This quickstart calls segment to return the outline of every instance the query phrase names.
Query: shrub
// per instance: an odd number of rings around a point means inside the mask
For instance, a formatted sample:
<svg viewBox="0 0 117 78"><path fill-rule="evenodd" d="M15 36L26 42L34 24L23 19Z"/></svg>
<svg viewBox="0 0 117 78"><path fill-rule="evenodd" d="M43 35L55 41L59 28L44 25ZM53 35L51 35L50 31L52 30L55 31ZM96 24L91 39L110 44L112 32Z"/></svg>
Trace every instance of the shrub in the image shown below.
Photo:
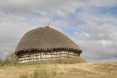
<svg viewBox="0 0 117 78"><path fill-rule="evenodd" d="M17 65L18 63L17 57L13 51L12 53L6 56L6 58L2 59L0 59L0 66L11 65Z"/></svg>
<svg viewBox="0 0 117 78"><path fill-rule="evenodd" d="M6 66L9 65L7 66L14 65L18 65L18 62L9 60L10 59L5 59L0 61L0 66Z"/></svg>

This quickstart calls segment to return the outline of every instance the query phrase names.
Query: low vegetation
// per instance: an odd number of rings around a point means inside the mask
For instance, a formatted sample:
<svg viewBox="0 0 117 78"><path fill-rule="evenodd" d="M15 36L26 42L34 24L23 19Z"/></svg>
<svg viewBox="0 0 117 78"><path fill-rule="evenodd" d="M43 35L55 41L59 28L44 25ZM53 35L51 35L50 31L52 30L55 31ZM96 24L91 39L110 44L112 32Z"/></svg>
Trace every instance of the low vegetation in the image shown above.
<svg viewBox="0 0 117 78"><path fill-rule="evenodd" d="M69 64L29 64L31 65L27 64L22 65L10 66L4 66L0 67L0 78L117 78L117 62L109 62L107 63L85 63Z"/></svg>

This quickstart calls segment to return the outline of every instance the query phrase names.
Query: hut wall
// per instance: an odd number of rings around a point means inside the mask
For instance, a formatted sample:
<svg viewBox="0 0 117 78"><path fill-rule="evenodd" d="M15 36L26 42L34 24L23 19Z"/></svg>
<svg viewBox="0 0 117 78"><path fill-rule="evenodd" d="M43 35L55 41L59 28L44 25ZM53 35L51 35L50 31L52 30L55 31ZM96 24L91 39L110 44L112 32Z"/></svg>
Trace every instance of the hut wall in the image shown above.
<svg viewBox="0 0 117 78"><path fill-rule="evenodd" d="M23 54L17 57L19 57L19 63L23 63L36 61L45 60L49 60L52 59L50 60L55 59L64 58L68 58L77 56L81 56L75 52L69 51L56 51L54 52L35 52Z"/></svg>

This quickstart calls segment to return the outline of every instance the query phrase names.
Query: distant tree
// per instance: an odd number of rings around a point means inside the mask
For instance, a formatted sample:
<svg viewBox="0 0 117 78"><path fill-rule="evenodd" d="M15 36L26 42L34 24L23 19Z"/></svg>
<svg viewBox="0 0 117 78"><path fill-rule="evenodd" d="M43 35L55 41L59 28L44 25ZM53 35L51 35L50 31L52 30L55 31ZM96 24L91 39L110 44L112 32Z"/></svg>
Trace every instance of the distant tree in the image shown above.
<svg viewBox="0 0 117 78"><path fill-rule="evenodd" d="M0 63L3 61L1 57L0 58Z"/></svg>
<svg viewBox="0 0 117 78"><path fill-rule="evenodd" d="M12 62L17 62L18 60L18 58L16 54L14 54L16 53L12 51L9 55L6 56L5 60L8 60Z"/></svg>

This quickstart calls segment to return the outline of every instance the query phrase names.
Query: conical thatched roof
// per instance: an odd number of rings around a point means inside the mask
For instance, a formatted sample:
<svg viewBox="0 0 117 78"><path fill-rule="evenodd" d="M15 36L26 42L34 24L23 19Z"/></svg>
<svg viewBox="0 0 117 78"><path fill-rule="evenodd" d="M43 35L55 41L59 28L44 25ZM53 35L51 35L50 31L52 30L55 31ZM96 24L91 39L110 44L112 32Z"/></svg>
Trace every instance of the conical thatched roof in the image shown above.
<svg viewBox="0 0 117 78"><path fill-rule="evenodd" d="M45 50L50 49L60 49L58 48L62 49L60 48L65 49L71 49L77 51L81 50L80 49L78 45L77 45L70 39L66 36L60 32L52 28L48 27L39 27L41 28L37 28L30 31L25 34L20 41L16 49L16 54L21 51L29 51L35 49L40 50L40 49L44 50L45 48Z"/></svg>

